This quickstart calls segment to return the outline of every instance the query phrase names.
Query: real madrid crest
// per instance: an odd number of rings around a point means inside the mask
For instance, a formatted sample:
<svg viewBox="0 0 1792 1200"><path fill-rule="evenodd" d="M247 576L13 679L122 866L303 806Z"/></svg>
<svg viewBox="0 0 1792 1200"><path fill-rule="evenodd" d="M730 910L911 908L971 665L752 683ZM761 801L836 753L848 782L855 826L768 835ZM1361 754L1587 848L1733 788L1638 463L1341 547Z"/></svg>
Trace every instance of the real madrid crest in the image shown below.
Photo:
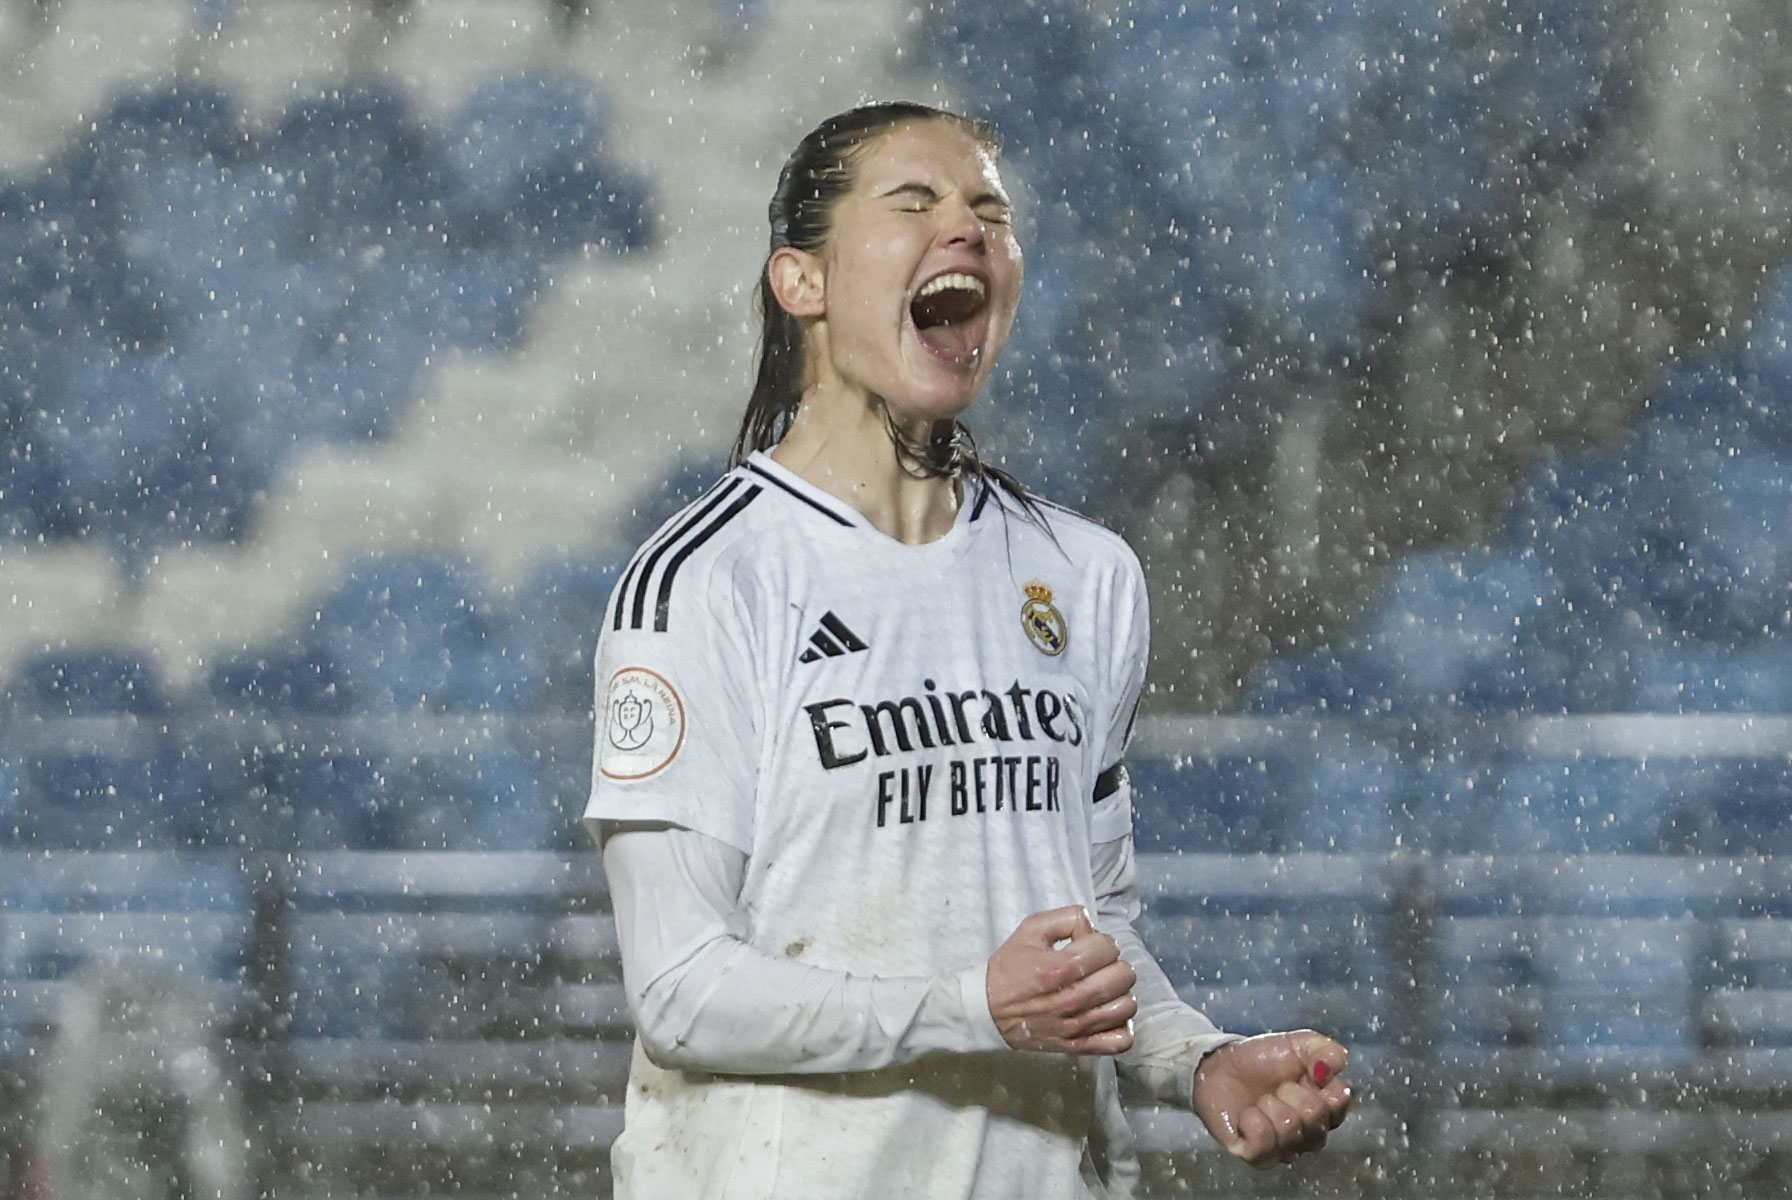
<svg viewBox="0 0 1792 1200"><path fill-rule="evenodd" d="M1053 602L1054 596L1053 590L1042 582L1035 580L1026 584L1024 588L1027 598L1021 610L1021 621L1023 629L1030 641L1042 652L1049 656L1056 656L1062 653L1068 642L1068 630L1062 615Z"/></svg>

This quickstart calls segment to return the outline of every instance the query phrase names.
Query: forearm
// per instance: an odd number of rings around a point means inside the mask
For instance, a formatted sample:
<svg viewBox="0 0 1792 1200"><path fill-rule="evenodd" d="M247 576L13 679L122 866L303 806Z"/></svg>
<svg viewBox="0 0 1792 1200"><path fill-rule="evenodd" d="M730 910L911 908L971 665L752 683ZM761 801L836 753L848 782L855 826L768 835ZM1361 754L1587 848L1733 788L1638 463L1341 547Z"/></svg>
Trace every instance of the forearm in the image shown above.
<svg viewBox="0 0 1792 1200"><path fill-rule="evenodd" d="M1132 925L1139 912L1131 838L1098 844L1094 849L1094 874L1097 908L1096 926L1113 938L1138 977L1132 992L1140 1008L1133 1020L1134 1046L1118 1058L1119 1066L1150 1095L1162 1102L1191 1107L1195 1072L1205 1054L1240 1037L1220 1031L1205 1015L1183 1001Z"/></svg>
<svg viewBox="0 0 1792 1200"><path fill-rule="evenodd" d="M1128 925L1124 930L1106 929L1139 977L1133 992L1140 1008L1134 1019L1134 1045L1118 1062L1147 1093L1162 1102L1189 1108L1192 1102L1194 1075L1204 1055L1240 1037L1220 1030L1205 1015L1181 999L1136 932Z"/></svg>
<svg viewBox="0 0 1792 1200"><path fill-rule="evenodd" d="M936 1051L963 1051L991 1048L978 1041L967 1012L964 972L922 977L862 977L783 960L732 938L719 938L637 990L629 988L647 1053L661 1065L740 1074L834 1072L876 1069ZM971 971L981 1003L981 966Z"/></svg>
<svg viewBox="0 0 1792 1200"><path fill-rule="evenodd" d="M751 946L736 906L745 857L724 844L687 830L664 828L613 834L606 839L604 857L622 945L625 985L644 1049L661 1066L725 1073L820 1073L877 1069L932 1053L1000 1049L1004 1044L989 1014L982 963L931 977L868 977L811 966Z"/></svg>

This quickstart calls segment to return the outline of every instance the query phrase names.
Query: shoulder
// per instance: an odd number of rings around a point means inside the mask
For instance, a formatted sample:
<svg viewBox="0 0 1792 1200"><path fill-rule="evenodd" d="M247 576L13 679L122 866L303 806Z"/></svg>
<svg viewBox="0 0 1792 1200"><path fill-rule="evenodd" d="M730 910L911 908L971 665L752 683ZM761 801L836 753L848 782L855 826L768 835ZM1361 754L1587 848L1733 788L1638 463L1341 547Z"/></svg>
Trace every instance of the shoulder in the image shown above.
<svg viewBox="0 0 1792 1200"><path fill-rule="evenodd" d="M1020 536L1047 543L1079 568L1097 572L1109 572L1131 579L1142 579L1143 571L1136 553L1123 536L1106 525L1076 510L1028 491L1030 507L991 481L984 483L987 508L1000 507L1001 516L1011 530L1021 531Z"/></svg>
<svg viewBox="0 0 1792 1200"><path fill-rule="evenodd" d="M774 544L777 522L765 520L765 484L738 467L721 476L716 483L661 524L634 552L615 589L606 625L613 630L667 631L676 617L684 612L714 613L713 597L735 591L731 585L743 567L779 553Z"/></svg>

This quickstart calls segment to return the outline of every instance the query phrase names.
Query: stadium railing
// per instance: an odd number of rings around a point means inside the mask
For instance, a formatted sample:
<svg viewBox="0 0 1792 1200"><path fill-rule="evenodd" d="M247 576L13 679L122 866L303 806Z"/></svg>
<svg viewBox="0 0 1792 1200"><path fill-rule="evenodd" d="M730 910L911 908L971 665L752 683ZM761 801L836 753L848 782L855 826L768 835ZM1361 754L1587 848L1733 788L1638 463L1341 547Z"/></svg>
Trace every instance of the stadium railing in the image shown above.
<svg viewBox="0 0 1792 1200"><path fill-rule="evenodd" d="M1308 1194L1417 1194L1438 1177L1504 1181L1494 1190L1519 1195L1528 1169L1539 1193L1631 1196L1663 1191L1695 1159L1716 1179L1780 1167L1792 1117L1792 859L1768 856L1439 854L1401 848L1386 853L1143 853L1144 934L1191 1000L1241 1032L1312 1024L1349 1042L1360 1106L1324 1161L1302 1169ZM215 982L228 1061L240 1072L270 1190L281 1196L603 1194L626 1081L631 1035L598 857L586 851L360 850L216 845L183 851L0 850L0 994L8 1117L29 1114L31 1052L51 1030L55 996L89 959L143 954ZM1786 754L1772 721L1645 718L1514 722L1499 734L1508 744L1538 751L1748 758ZM1186 1114L1141 1104L1134 1111L1154 1190L1236 1195L1240 1176ZM1298 745L1328 731L1296 722L1156 722L1141 726L1137 753ZM381 739L415 733L418 746L474 742L505 726L504 719L416 716L386 720ZM317 745L355 741L358 725L305 733ZM288 732L245 721L245 748ZM55 721L38 721L28 742L54 741ZM83 717L74 733L91 742L105 722ZM141 737L140 718L119 717L120 736ZM582 721L566 720L561 737L585 737Z"/></svg>

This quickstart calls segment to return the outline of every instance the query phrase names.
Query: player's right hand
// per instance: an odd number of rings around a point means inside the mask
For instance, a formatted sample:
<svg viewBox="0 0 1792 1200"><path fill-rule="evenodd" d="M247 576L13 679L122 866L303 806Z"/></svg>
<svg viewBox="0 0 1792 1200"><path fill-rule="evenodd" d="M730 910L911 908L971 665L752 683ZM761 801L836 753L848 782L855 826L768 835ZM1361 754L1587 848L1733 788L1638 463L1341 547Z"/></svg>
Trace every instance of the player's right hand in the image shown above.
<svg viewBox="0 0 1792 1200"><path fill-rule="evenodd" d="M1029 915L988 961L986 984L991 1013L1008 1044L1017 1049L1085 1054L1120 1054L1132 1046L1131 1020L1139 1008L1131 992L1137 977L1111 937L1096 930L1082 906L1072 906Z"/></svg>

